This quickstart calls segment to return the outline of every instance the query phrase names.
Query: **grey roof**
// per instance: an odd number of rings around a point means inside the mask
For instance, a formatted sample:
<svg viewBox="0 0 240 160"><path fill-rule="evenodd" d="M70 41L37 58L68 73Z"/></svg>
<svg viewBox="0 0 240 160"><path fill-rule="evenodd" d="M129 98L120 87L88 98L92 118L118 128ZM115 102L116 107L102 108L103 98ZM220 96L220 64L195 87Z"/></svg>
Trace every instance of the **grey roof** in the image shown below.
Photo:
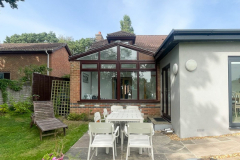
<svg viewBox="0 0 240 160"><path fill-rule="evenodd" d="M156 58L154 59L161 59L173 48L180 42L185 42L204 41L240 41L240 29L173 29L161 45L157 50L154 57Z"/></svg>
<svg viewBox="0 0 240 160"><path fill-rule="evenodd" d="M62 43L2 43L4 44L0 44L0 52L7 52L24 51L49 51L53 52L64 47L66 48L69 53L70 56L71 54L71 53L67 45L68 44Z"/></svg>

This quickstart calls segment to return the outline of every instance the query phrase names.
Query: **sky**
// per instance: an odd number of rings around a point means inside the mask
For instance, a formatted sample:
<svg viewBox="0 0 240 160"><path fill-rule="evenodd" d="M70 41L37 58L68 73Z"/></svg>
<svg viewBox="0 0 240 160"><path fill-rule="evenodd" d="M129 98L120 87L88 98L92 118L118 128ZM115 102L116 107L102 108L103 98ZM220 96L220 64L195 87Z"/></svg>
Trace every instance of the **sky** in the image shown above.
<svg viewBox="0 0 240 160"><path fill-rule="evenodd" d="M18 9L11 9L8 3L4 3L5 7L0 9L0 43L3 43L6 37L15 34L48 32L53 31L58 36L62 35L72 37L76 40L83 38L93 38L100 30L105 39L108 33L116 32L120 30L120 22L125 14L130 16L135 35L168 35L172 29L240 29L240 0L26 0L23 2L18 2Z"/></svg>

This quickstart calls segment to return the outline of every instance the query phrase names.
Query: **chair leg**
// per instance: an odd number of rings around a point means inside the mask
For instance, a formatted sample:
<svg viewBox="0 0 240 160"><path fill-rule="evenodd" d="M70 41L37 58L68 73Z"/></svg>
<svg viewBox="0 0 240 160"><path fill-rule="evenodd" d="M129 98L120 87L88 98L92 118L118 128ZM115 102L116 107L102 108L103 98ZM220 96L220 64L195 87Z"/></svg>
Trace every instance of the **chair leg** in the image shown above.
<svg viewBox="0 0 240 160"><path fill-rule="evenodd" d="M235 106L235 117L237 117L237 113L236 108Z"/></svg>
<svg viewBox="0 0 240 160"><path fill-rule="evenodd" d="M87 160L89 160L90 156L91 147L89 147L88 151L88 155Z"/></svg>
<svg viewBox="0 0 240 160"><path fill-rule="evenodd" d="M129 153L127 152L129 152L129 148L127 144L127 151L126 156L126 160L128 160Z"/></svg>
<svg viewBox="0 0 240 160"><path fill-rule="evenodd" d="M115 146L112 146L113 154L113 160L115 160L114 147Z"/></svg>
<svg viewBox="0 0 240 160"><path fill-rule="evenodd" d="M151 147L152 156L152 160L154 160L153 147Z"/></svg>
<svg viewBox="0 0 240 160"><path fill-rule="evenodd" d="M96 146L96 151L95 156L97 156L98 150L98 148Z"/></svg>
<svg viewBox="0 0 240 160"><path fill-rule="evenodd" d="M115 148L116 156L117 158L117 152L116 143L116 139L114 142Z"/></svg>
<svg viewBox="0 0 240 160"><path fill-rule="evenodd" d="M63 128L64 136L66 135L66 131L65 128Z"/></svg>
<svg viewBox="0 0 240 160"><path fill-rule="evenodd" d="M123 132L121 132L121 150L123 150Z"/></svg>

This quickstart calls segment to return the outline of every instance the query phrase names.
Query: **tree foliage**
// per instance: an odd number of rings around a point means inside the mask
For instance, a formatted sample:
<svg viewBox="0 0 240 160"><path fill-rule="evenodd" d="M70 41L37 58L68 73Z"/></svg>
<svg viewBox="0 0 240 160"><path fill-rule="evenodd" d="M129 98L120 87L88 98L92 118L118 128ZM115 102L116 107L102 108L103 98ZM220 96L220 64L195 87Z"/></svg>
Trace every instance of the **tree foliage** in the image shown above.
<svg viewBox="0 0 240 160"><path fill-rule="evenodd" d="M121 29L121 31L129 32L130 33L134 33L134 30L132 26L131 25L131 20L129 16L128 15L124 15L123 20L120 21Z"/></svg>
<svg viewBox="0 0 240 160"><path fill-rule="evenodd" d="M84 38L77 40L75 40L71 37L65 36L67 37L62 36L56 37L56 34L53 32L45 33L47 32L44 32L40 33L24 33L20 35L16 34L15 34L9 37L7 35L4 43L67 43L68 46L72 53L81 53L87 51L93 42L95 41L94 38Z"/></svg>
<svg viewBox="0 0 240 160"><path fill-rule="evenodd" d="M59 43L67 43L67 44L70 49L72 53L72 54L81 53L82 53L88 50L91 45L94 41L94 39L92 38L85 38L84 40L84 38L77 40L75 40L71 37L65 36L67 37L61 36L59 36L58 39L59 39Z"/></svg>
<svg viewBox="0 0 240 160"><path fill-rule="evenodd" d="M11 8L13 9L17 8L15 9L18 9L18 7L16 3L19 1L25 1L23 0L0 0L0 7L4 7L4 6L3 2L9 3Z"/></svg>
<svg viewBox="0 0 240 160"><path fill-rule="evenodd" d="M39 34L35 33L24 33L20 35L16 34L15 34L9 37L7 35L6 38L4 42L5 43L54 43L58 42L58 38L57 38L55 33L51 31L52 32L46 33L47 32L37 33Z"/></svg>

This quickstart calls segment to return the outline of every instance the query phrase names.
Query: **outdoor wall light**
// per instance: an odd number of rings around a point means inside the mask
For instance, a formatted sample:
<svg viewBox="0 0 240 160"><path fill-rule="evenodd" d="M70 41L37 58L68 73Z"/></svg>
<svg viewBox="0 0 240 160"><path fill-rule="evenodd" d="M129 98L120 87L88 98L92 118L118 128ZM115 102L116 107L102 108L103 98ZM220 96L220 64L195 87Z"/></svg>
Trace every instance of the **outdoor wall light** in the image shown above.
<svg viewBox="0 0 240 160"><path fill-rule="evenodd" d="M186 64L186 69L190 72L194 71L195 69L196 71L197 66L197 62L194 60L191 59L187 61Z"/></svg>
<svg viewBox="0 0 240 160"><path fill-rule="evenodd" d="M173 66L173 73L175 76L178 72L178 65L175 63Z"/></svg>

